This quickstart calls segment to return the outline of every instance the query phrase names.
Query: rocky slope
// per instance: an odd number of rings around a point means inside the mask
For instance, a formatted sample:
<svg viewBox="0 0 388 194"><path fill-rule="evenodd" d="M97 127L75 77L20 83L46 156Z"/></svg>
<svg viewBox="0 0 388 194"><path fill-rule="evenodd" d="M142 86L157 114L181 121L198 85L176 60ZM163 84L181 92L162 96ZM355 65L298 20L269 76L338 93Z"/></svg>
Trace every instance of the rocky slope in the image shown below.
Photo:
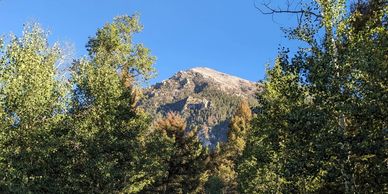
<svg viewBox="0 0 388 194"><path fill-rule="evenodd" d="M145 90L145 98L142 102L142 106L152 115L156 117L162 116L171 111L180 113L186 118L188 127L198 127L200 136L205 145L215 145L216 142L226 140L226 137L228 129L229 121L237 106L241 100L247 100L251 103L255 103L254 94L262 89L255 83L208 68L203 67L199 67L179 72L172 77L160 83L156 84Z"/></svg>

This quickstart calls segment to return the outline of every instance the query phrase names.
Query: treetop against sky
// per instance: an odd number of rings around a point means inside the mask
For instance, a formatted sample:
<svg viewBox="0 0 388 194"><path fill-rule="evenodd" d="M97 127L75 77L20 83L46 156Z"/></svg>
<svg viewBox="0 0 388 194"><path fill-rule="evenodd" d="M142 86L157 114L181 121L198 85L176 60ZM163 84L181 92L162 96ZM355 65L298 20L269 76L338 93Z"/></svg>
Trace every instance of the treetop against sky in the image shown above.
<svg viewBox="0 0 388 194"><path fill-rule="evenodd" d="M265 65L269 63L272 65L280 44L294 47L298 46L296 42L291 42L286 38L279 27L290 26L295 20L294 16L286 15L273 18L270 16L261 14L254 6L254 0L215 0L209 1L205 0L191 1L170 0L166 1L150 0L146 1L132 0L117 0L103 1L85 0L81 1L73 0L58 0L54 1L40 0L29 1L25 0L1 0L0 5L0 19L2 24L0 28L0 34L7 34L11 32L17 34L22 32L23 24L30 22L38 22L51 32L50 41L59 41L70 46L74 58L86 55L85 46L89 37L94 35L95 31L106 23L111 22L115 16L126 14L131 15L135 13L139 13L144 28L143 32L135 36L135 41L142 43L151 50L153 55L157 56L156 67L159 75L150 82L154 83L166 79L177 71L199 66L206 66L227 73L239 76L252 81L264 79Z"/></svg>

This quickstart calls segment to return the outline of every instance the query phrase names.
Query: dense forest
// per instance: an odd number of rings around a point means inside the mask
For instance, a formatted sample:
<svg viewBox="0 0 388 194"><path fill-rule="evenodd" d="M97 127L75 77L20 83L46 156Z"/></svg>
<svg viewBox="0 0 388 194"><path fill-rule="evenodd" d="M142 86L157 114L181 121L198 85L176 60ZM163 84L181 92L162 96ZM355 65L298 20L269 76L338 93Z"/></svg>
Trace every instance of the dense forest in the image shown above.
<svg viewBox="0 0 388 194"><path fill-rule="evenodd" d="M59 68L65 53L60 44L49 44L47 32L37 24L27 24L21 36L12 35L3 37L0 41L0 193L229 193L388 193L388 146L388 2L384 0L362 0L349 2L344 0L314 0L302 5L300 10L275 9L266 4L264 14L296 13L298 21L296 27L284 29L284 33L291 39L302 41L306 46L297 50L289 50L286 46L280 49L275 63L268 66L266 77L261 83L264 89L256 95L258 103L253 106L243 99L238 107L233 107L234 115L230 123L227 142L221 142L214 148L205 147L198 138L198 126L189 126L178 113L171 112L156 120L138 105L142 97L142 83L155 75L155 58L147 47L133 41L133 37L142 30L138 15L119 16L99 29L89 40L86 48L88 56L74 60L68 70Z"/></svg>

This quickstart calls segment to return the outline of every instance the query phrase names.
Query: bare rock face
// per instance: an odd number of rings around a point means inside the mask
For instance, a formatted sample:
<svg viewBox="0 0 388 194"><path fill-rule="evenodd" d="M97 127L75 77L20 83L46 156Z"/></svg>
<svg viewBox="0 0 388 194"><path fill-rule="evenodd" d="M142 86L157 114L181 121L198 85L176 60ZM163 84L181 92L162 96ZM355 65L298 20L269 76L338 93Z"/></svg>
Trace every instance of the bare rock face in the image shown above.
<svg viewBox="0 0 388 194"><path fill-rule="evenodd" d="M255 93L262 91L261 85L205 67L198 67L177 73L169 79L145 89L144 95L145 97L141 104L149 113L157 118L162 116L170 112L178 112L186 119L188 127L196 127L200 130L199 135L202 141L205 145L214 146L217 142L226 140L230 120L237 106L241 100L247 100L252 104L256 104Z"/></svg>
<svg viewBox="0 0 388 194"><path fill-rule="evenodd" d="M188 70L193 73L201 75L204 78L209 80L213 82L213 84L219 86L219 88L218 89L230 94L240 95L243 96L247 97L253 95L256 91L256 89L255 84L247 80L216 71L212 69L204 67L197 67L199 68L195 68Z"/></svg>
<svg viewBox="0 0 388 194"><path fill-rule="evenodd" d="M191 109L194 110L203 110L209 108L210 104L210 102L206 99L200 99L189 96L189 97L186 98L185 107L184 105L183 111L186 111Z"/></svg>

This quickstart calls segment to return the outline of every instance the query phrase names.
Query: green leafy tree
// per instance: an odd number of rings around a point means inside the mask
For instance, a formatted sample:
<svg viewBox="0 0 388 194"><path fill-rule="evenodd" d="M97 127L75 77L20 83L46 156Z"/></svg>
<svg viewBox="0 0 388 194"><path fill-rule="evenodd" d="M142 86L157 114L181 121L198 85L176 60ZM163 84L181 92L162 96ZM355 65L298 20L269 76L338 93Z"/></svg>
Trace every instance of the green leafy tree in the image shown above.
<svg viewBox="0 0 388 194"><path fill-rule="evenodd" d="M253 129L244 154L244 159L238 166L241 191L247 193L277 192L284 193L364 193L383 192L387 190L387 181L383 178L386 171L386 147L385 143L387 126L385 119L387 115L386 92L387 46L387 2L378 0L360 1L352 5L350 12L346 14L345 1L321 1L317 0L304 10L298 27L288 31L290 37L304 41L308 44L308 48L299 50L290 60L288 51L282 51L274 67L268 71L263 95L259 96L258 116L253 120Z"/></svg>
<svg viewBox="0 0 388 194"><path fill-rule="evenodd" d="M255 107L260 111L257 116L253 121L253 129L244 152L243 161L239 165L240 190L245 193L269 192L274 193L279 192L281 193L294 191L293 188L287 188L288 181L288 176L295 176L297 172L286 170L283 162L288 161L295 171L302 168L297 165L303 165L303 162L298 163L292 159L309 158L309 154L300 149L306 148L312 139L302 131L298 134L291 135L289 130L294 130L305 127L306 122L291 122L287 119L298 118L306 113L302 110L306 96L304 95L303 88L294 80L299 78L293 73L283 71L283 62L279 59L271 70L267 74L267 80L264 84L265 92L259 96L259 107ZM307 181L307 177L301 177L297 177ZM299 138L304 141L296 142ZM294 185L296 181L289 184ZM301 92L293 92L299 90Z"/></svg>
<svg viewBox="0 0 388 194"><path fill-rule="evenodd" d="M141 31L142 27L139 23L137 16L124 16L116 17L112 23L108 23L102 28L98 30L95 37L90 38L87 47L89 54L89 58L82 59L75 62L72 67L72 80L75 88L72 103L71 118L69 122L71 127L64 149L68 151L70 159L66 165L66 177L68 182L64 185L66 192L89 193L110 193L114 192L137 193L147 186L153 183L163 172L163 168L159 165L157 157L158 150L152 149L158 139L151 137L149 127L151 122L149 118L142 110L137 108L138 100L141 96L141 92L137 87L142 80L146 80L152 77L154 70L153 65L155 58L150 55L150 51L142 45L133 43L133 35Z"/></svg>
<svg viewBox="0 0 388 194"><path fill-rule="evenodd" d="M61 50L57 44L50 46L47 40L47 33L37 24L26 25L21 37L12 36L7 44L1 46L0 65L0 193L33 193L58 192L59 187L57 179L59 161L55 159L60 143L59 135L61 130L58 128L66 116L66 111L68 87L59 75L58 67L61 57Z"/></svg>

